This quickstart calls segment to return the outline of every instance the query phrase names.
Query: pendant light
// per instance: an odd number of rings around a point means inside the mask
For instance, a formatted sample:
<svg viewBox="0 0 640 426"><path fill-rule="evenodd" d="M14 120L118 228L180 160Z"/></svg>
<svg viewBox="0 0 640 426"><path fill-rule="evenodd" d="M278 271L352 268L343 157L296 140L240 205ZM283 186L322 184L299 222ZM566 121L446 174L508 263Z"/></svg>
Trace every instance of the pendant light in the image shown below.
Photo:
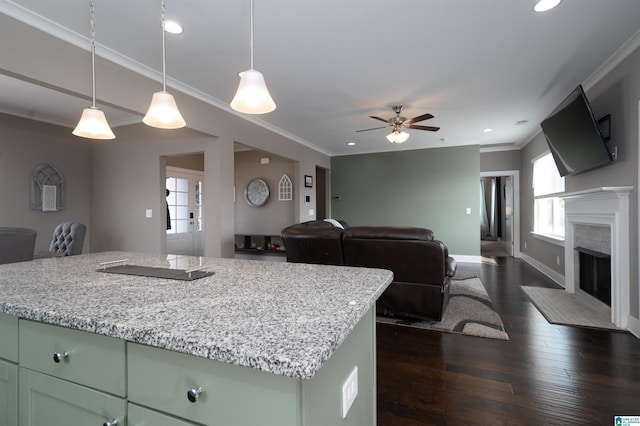
<svg viewBox="0 0 640 426"><path fill-rule="evenodd" d="M161 19L162 41L162 80L163 90L159 92L154 93L148 111L143 119L144 123L150 126L165 129L175 129L184 127L186 123L179 111L176 104L175 99L171 94L166 91L166 56L165 33L165 1L161 0Z"/></svg>
<svg viewBox="0 0 640 426"><path fill-rule="evenodd" d="M239 74L241 78L238 89L230 105L236 111L249 114L262 114L270 112L276 109L276 105L269 93L262 73L254 69L254 11L253 0L250 0L250 44L251 68Z"/></svg>
<svg viewBox="0 0 640 426"><path fill-rule="evenodd" d="M92 103L90 107L84 109L80 120L72 133L76 136L93 139L114 139L115 137L106 119L104 112L96 107L95 61L95 23L94 4L92 0L90 2L90 25L91 47L92 79Z"/></svg>
<svg viewBox="0 0 640 426"><path fill-rule="evenodd" d="M400 144L404 142L409 138L410 134L401 130L395 126L393 132L386 136L386 137L390 143Z"/></svg>

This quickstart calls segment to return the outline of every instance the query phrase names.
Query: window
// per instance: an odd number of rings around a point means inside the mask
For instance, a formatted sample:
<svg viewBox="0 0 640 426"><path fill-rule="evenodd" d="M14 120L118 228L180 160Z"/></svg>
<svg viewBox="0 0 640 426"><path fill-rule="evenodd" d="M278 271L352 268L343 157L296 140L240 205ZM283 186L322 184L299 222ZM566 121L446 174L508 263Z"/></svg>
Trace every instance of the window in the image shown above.
<svg viewBox="0 0 640 426"><path fill-rule="evenodd" d="M564 178L560 176L551 153L549 152L533 160L534 217L534 233L544 235L556 239L564 239L564 201L557 196L564 192Z"/></svg>

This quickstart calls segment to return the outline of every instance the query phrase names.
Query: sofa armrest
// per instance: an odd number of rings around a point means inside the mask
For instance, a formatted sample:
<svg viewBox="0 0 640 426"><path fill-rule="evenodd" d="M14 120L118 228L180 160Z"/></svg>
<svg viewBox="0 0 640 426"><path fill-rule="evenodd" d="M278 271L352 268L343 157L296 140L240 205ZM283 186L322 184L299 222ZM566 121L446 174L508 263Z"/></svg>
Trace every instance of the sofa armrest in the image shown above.
<svg viewBox="0 0 640 426"><path fill-rule="evenodd" d="M445 266L445 270L446 276L451 277L455 275L457 269L457 265L456 261L453 257L449 256L447 256Z"/></svg>

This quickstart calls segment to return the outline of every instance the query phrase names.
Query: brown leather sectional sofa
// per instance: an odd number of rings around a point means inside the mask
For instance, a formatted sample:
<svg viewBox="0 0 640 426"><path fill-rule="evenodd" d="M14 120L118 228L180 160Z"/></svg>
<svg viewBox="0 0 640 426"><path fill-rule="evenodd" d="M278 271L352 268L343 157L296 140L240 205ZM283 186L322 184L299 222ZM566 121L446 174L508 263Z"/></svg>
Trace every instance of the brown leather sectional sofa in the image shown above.
<svg viewBox="0 0 640 426"><path fill-rule="evenodd" d="M312 221L290 226L282 230L282 238L286 249L287 261L292 262L371 267L392 270L395 279L377 302L377 313L383 315L423 319L440 320L448 302L450 281L456 270L456 261L448 255L448 250L444 243L434 239L432 231L424 228L387 226L361 226L349 227L342 221L343 229L324 221Z"/></svg>

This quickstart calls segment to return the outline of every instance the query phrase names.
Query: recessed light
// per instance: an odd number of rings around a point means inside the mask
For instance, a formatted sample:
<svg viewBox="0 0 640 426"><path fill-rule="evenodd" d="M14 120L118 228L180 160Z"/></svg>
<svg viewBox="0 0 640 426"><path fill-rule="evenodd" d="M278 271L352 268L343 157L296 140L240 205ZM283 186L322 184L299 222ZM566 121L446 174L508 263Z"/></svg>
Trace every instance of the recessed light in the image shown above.
<svg viewBox="0 0 640 426"><path fill-rule="evenodd" d="M444 137L438 139L442 142L447 142L448 140L448 138Z"/></svg>
<svg viewBox="0 0 640 426"><path fill-rule="evenodd" d="M493 131L493 129L491 128L485 128L483 131L483 132L488 133Z"/></svg>
<svg viewBox="0 0 640 426"><path fill-rule="evenodd" d="M349 146L353 146L357 144L354 142L348 142L347 145Z"/></svg>
<svg viewBox="0 0 640 426"><path fill-rule="evenodd" d="M180 34L184 31L183 30L182 26L177 23L173 21L165 21L164 27L166 32L173 34Z"/></svg>
<svg viewBox="0 0 640 426"><path fill-rule="evenodd" d="M536 4L533 9L536 12L544 12L554 8L562 1L560 0L539 0Z"/></svg>

